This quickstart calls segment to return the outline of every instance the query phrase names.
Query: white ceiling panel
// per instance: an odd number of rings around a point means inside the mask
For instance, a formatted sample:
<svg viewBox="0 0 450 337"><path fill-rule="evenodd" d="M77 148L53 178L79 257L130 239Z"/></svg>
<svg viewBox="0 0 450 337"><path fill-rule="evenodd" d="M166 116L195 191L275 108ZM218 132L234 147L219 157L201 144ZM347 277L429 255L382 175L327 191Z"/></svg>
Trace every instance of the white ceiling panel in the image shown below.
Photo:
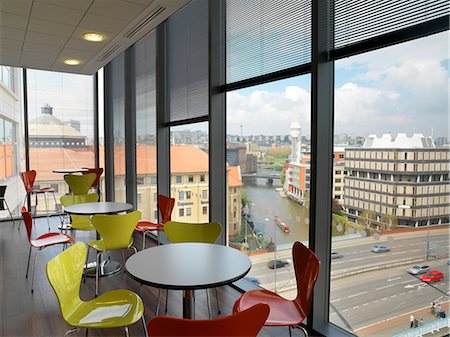
<svg viewBox="0 0 450 337"><path fill-rule="evenodd" d="M113 4L111 4L111 1L105 0L96 0L92 5L89 10L90 13L96 14L118 19L125 20L129 21L135 18L145 7L144 5L139 5L125 2L119 0L115 0Z"/></svg>
<svg viewBox="0 0 450 337"><path fill-rule="evenodd" d="M191 0L0 0L0 64L45 70L61 71L86 74L93 74L189 2ZM81 38L85 32L96 32L104 35L105 39L101 42L87 42ZM68 58L80 60L80 65L74 66L65 65L63 61Z"/></svg>

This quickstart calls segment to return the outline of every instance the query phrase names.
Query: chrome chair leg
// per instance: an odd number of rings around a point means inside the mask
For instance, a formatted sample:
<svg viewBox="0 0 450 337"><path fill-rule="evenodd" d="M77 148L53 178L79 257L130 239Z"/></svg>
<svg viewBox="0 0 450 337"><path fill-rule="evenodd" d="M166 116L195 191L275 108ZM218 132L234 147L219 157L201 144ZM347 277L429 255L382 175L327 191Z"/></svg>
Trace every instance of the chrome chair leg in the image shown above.
<svg viewBox="0 0 450 337"><path fill-rule="evenodd" d="M143 314L141 318L143 324L144 334L145 337L149 337L148 334L146 323L144 316Z"/></svg>
<svg viewBox="0 0 450 337"><path fill-rule="evenodd" d="M27 268L26 274L26 278L28 278L29 267L30 263L31 253L32 249L31 245L30 245L28 257Z"/></svg>
<svg viewBox="0 0 450 337"><path fill-rule="evenodd" d="M206 289L206 298L207 302L208 316L210 320L211 318L211 309L209 295L209 289Z"/></svg>
<svg viewBox="0 0 450 337"><path fill-rule="evenodd" d="M31 293L35 292L34 291L34 277L36 265L37 257L38 252L42 249L36 249L34 259L34 265L33 269L32 278Z"/></svg>
<svg viewBox="0 0 450 337"><path fill-rule="evenodd" d="M129 337L129 332L128 327L123 327L125 335L125 337Z"/></svg>
<svg viewBox="0 0 450 337"><path fill-rule="evenodd" d="M65 337L74 332L78 332L79 330L79 328L72 328L68 330L67 330L63 337Z"/></svg>
<svg viewBox="0 0 450 337"><path fill-rule="evenodd" d="M145 249L146 233L145 231L144 231L142 232L143 238L142 249Z"/></svg>
<svg viewBox="0 0 450 337"><path fill-rule="evenodd" d="M217 305L218 309L218 313L220 316L221 310L220 312L219 299L219 294L217 288L214 288L215 290Z"/></svg>
<svg viewBox="0 0 450 337"><path fill-rule="evenodd" d="M90 250L90 246L88 244L88 247L85 263L83 275L83 281L85 284L86 280L87 268L88 263L88 259Z"/></svg>
<svg viewBox="0 0 450 337"><path fill-rule="evenodd" d="M309 333L308 332L304 327L299 324L297 327L304 333L305 337L309 337Z"/></svg>
<svg viewBox="0 0 450 337"><path fill-rule="evenodd" d="M102 254L102 252L98 252L96 258L96 274L95 291L95 297L97 297L99 292L99 272L101 260L100 258Z"/></svg>
<svg viewBox="0 0 450 337"><path fill-rule="evenodd" d="M58 211L57 210L57 200L54 192L52 193L55 204L55 210L57 213L60 219L60 222L64 221L63 220L60 212Z"/></svg>
<svg viewBox="0 0 450 337"><path fill-rule="evenodd" d="M9 213L11 220L13 223L13 227L15 226L15 222L11 212L8 204L6 200L4 199L3 201L6 206L7 209Z"/></svg>
<svg viewBox="0 0 450 337"><path fill-rule="evenodd" d="M168 293L169 295L168 289L166 289L166 293L165 306L165 314L167 314L168 308Z"/></svg>
<svg viewBox="0 0 450 337"><path fill-rule="evenodd" d="M156 318L159 314L159 310L160 300L161 289L159 287L158 289L157 304L155 312L155 313Z"/></svg>
<svg viewBox="0 0 450 337"><path fill-rule="evenodd" d="M50 232L50 224L49 215L48 206L47 193L44 193L44 199L46 210L47 219L48 229Z"/></svg>

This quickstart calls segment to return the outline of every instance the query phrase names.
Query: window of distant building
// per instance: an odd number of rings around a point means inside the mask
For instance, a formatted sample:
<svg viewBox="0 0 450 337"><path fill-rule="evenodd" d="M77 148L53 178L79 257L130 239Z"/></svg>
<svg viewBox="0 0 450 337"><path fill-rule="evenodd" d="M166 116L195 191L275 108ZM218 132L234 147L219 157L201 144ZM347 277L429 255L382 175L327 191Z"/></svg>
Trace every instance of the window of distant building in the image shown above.
<svg viewBox="0 0 450 337"><path fill-rule="evenodd" d="M191 199L191 191L187 191L185 192L186 194L186 199Z"/></svg>
<svg viewBox="0 0 450 337"><path fill-rule="evenodd" d="M182 181L182 177L180 176L176 176L176 183L181 183Z"/></svg>
<svg viewBox="0 0 450 337"><path fill-rule="evenodd" d="M137 176L136 181L137 185L144 185L144 176Z"/></svg>
<svg viewBox="0 0 450 337"><path fill-rule="evenodd" d="M207 206L203 206L202 209L202 214L205 215L208 213L208 207Z"/></svg>
<svg viewBox="0 0 450 337"><path fill-rule="evenodd" d="M204 189L206 190L202 190L202 198L204 199L208 198L208 190Z"/></svg>
<svg viewBox="0 0 450 337"><path fill-rule="evenodd" d="M184 217L185 211L184 213L184 208L180 208L179 211L179 215L180 217Z"/></svg>
<svg viewBox="0 0 450 337"><path fill-rule="evenodd" d="M188 182L192 183L194 181L194 177L191 175L189 176L188 177Z"/></svg>
<svg viewBox="0 0 450 337"><path fill-rule="evenodd" d="M179 191L179 200L184 200L184 191Z"/></svg>
<svg viewBox="0 0 450 337"><path fill-rule="evenodd" d="M205 175L200 175L200 181L203 182L205 181Z"/></svg>
<svg viewBox="0 0 450 337"><path fill-rule="evenodd" d="M142 195L143 194L139 193L137 195L137 202L139 205L142 201Z"/></svg>
<svg viewBox="0 0 450 337"><path fill-rule="evenodd" d="M186 209L186 216L191 216L192 209L189 207L187 208Z"/></svg>

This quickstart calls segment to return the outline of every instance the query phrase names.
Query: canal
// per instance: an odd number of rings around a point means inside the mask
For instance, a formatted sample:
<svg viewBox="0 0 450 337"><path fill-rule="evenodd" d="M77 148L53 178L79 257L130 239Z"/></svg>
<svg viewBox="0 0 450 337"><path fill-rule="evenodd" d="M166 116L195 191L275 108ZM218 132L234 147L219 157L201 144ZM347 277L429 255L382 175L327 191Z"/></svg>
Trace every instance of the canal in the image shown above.
<svg viewBox="0 0 450 337"><path fill-rule="evenodd" d="M308 240L309 214L307 209L296 202L280 195L279 191L282 187L280 179L274 179L273 184L268 184L267 179L260 178L244 177L243 181L250 203L250 212L254 225L256 233L262 233L265 239L276 242L278 249L283 249L283 245L289 243L299 240L301 241ZM290 229L290 233L284 233L274 222L274 218L277 214L281 219ZM258 169L258 173L266 174L279 173L275 171L266 169L262 170Z"/></svg>

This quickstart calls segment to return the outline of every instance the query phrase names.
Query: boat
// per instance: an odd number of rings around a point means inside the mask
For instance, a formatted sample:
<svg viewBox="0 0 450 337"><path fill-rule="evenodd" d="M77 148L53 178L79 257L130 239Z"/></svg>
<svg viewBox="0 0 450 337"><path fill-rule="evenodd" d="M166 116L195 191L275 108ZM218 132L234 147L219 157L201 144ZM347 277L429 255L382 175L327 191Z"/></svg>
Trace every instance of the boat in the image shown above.
<svg viewBox="0 0 450 337"><path fill-rule="evenodd" d="M274 219L275 224L285 233L290 233L290 230L288 226L283 222L281 220L280 216L276 215Z"/></svg>

